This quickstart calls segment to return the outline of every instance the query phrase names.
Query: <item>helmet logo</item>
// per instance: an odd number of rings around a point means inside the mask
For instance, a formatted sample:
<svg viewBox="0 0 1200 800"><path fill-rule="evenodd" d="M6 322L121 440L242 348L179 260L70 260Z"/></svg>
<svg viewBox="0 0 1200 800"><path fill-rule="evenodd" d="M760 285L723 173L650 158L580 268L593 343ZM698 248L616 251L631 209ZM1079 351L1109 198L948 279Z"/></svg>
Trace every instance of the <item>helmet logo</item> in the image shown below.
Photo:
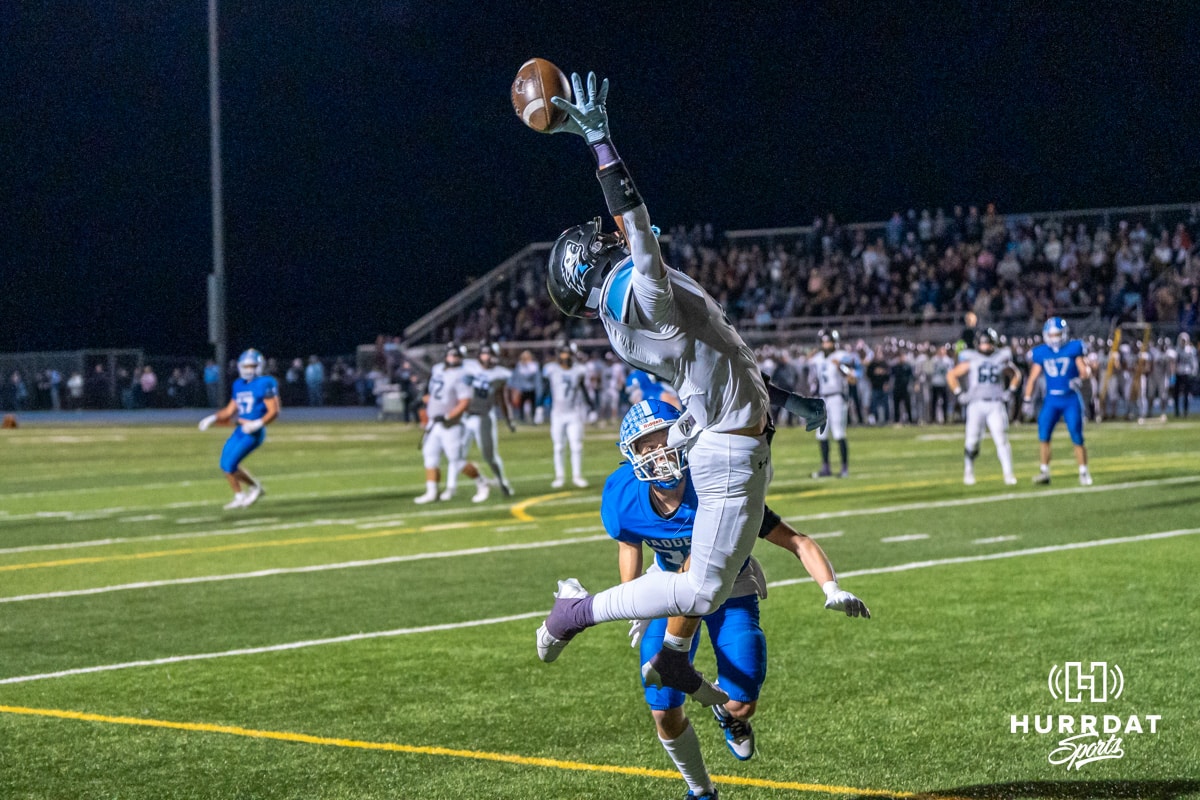
<svg viewBox="0 0 1200 800"><path fill-rule="evenodd" d="M585 291L584 277L590 265L584 259L584 248L580 243L573 241L567 241L562 263L562 275L568 287L581 296Z"/></svg>

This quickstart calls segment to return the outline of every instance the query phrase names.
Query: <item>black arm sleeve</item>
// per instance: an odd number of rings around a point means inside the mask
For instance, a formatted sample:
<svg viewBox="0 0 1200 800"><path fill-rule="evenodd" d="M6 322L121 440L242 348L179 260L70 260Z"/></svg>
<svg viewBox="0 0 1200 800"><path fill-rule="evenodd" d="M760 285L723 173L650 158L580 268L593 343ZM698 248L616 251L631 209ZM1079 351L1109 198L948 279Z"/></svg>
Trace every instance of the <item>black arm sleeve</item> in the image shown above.
<svg viewBox="0 0 1200 800"><path fill-rule="evenodd" d="M767 506L764 506L764 511L763 520L758 534L758 538L766 538L774 528L782 522L782 518Z"/></svg>

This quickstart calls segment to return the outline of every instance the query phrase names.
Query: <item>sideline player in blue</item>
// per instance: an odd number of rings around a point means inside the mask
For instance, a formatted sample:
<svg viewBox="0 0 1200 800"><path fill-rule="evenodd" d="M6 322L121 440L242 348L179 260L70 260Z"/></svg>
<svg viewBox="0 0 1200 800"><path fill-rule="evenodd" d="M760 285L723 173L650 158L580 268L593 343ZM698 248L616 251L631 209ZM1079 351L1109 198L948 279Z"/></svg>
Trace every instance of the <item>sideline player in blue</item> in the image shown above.
<svg viewBox="0 0 1200 800"><path fill-rule="evenodd" d="M626 395L631 406L645 400L661 400L677 408L682 408L682 404L673 389L643 370L631 370L626 379Z"/></svg>
<svg viewBox="0 0 1200 800"><path fill-rule="evenodd" d="M204 432L214 424L224 424L236 418L237 425L223 448L220 465L234 493L234 499L223 508L229 510L247 507L255 503L264 492L262 484L241 466L241 462L266 439L265 426L277 418L280 409L278 385L275 378L261 375L265 359L257 350L249 349L238 357L239 378L234 381L231 400L225 408L202 419L197 427Z"/></svg>
<svg viewBox="0 0 1200 800"><path fill-rule="evenodd" d="M601 515L607 533L618 542L618 563L622 583L634 580L643 573L643 544L655 555L649 571L680 572L687 568L698 498L687 473L685 448L667 446L668 429L680 416L680 411L660 400L646 400L633 405L622 421L619 446L627 461L609 476L602 494ZM751 759L756 747L750 723L766 673L766 642L759 621L758 597L767 597L766 579L756 559L750 555L735 580L731 595L717 610L703 617L716 656L719 686L729 695L728 703L711 707L732 754L741 761ZM688 798L717 798L717 792L708 775L696 734L682 708L687 695L678 690L650 685L643 676L645 699L650 707L660 740L689 786ZM818 543L791 528L767 507L758 535L796 555L827 596L826 608L869 619L869 611L859 598L839 588L834 571ZM630 635L633 647L640 647L640 664L650 660L662 647L667 630L667 618L632 621ZM694 658L700 636L692 639L689 658Z"/></svg>
<svg viewBox="0 0 1200 800"><path fill-rule="evenodd" d="M1045 397L1038 419L1038 434L1040 445L1040 472L1032 479L1035 484L1050 484L1051 435L1061 417L1064 421L1073 445L1081 486L1091 486L1093 481L1088 469L1087 453L1083 433L1083 402L1077 387L1090 373L1084 345L1079 339L1069 339L1069 326L1063 318L1053 317L1047 320L1043 328L1043 343L1035 347L1031 354L1032 367L1024 390L1022 410L1027 419L1033 416L1032 394L1039 376L1045 375Z"/></svg>

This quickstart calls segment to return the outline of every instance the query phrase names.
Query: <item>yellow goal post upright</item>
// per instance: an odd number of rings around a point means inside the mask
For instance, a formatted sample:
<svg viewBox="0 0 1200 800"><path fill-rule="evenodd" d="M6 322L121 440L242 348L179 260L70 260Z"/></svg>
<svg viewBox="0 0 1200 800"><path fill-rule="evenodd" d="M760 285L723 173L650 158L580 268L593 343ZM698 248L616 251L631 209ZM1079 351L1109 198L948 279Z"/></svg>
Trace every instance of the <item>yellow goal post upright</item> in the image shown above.
<svg viewBox="0 0 1200 800"><path fill-rule="evenodd" d="M1123 341L1127 342L1141 341L1143 350L1148 349L1152 340L1153 328L1151 324L1144 322L1119 322L1114 324L1109 338L1111 342L1103 374L1099 383L1099 407L1102 413L1105 408L1109 388L1114 374L1120 366L1120 346ZM1140 381L1133 380L1128 403L1133 404L1137 402L1140 391ZM1140 362L1134 361L1134 368L1137 369Z"/></svg>

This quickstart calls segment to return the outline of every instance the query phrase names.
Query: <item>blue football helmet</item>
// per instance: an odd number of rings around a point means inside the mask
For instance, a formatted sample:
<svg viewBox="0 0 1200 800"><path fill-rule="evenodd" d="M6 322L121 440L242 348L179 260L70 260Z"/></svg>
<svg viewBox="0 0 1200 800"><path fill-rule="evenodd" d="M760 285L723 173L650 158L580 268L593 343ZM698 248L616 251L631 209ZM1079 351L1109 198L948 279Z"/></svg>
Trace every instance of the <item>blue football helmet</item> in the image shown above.
<svg viewBox="0 0 1200 800"><path fill-rule="evenodd" d="M633 405L622 420L618 447L631 464L635 475L640 481L651 482L660 488L669 489L678 485L687 466L686 452L681 446L669 447L664 444L656 449L639 453L636 444L638 439L652 433L670 428L681 415L677 408L659 400L653 399L641 401Z"/></svg>
<svg viewBox="0 0 1200 800"><path fill-rule="evenodd" d="M1059 317L1051 317L1045 322L1042 333L1044 342L1053 349L1057 350L1069 340L1069 327L1067 322L1063 319Z"/></svg>
<svg viewBox="0 0 1200 800"><path fill-rule="evenodd" d="M250 381L261 374L265 363L265 359L259 351L252 348L243 352L238 358L237 363L239 374L242 379L246 381Z"/></svg>

